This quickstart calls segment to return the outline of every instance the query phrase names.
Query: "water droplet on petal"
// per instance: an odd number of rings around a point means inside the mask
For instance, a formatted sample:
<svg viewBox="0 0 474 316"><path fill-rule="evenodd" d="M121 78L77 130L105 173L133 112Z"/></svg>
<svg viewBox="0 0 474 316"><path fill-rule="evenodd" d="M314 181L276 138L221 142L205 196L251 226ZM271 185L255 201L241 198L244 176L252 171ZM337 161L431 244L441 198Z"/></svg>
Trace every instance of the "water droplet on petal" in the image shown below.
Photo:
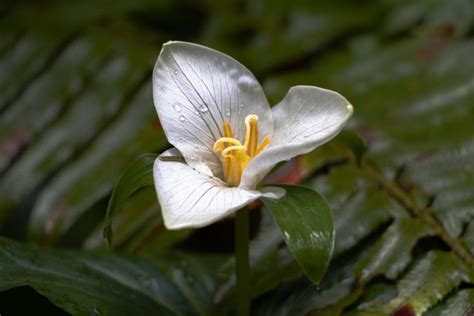
<svg viewBox="0 0 474 316"><path fill-rule="evenodd" d="M258 87L258 82L253 78L249 76L245 75L241 76L240 76L237 83L242 88L253 88Z"/></svg>
<svg viewBox="0 0 474 316"><path fill-rule="evenodd" d="M241 103L242 104L239 104L240 109L241 108L245 107L245 104Z"/></svg>
<svg viewBox="0 0 474 316"><path fill-rule="evenodd" d="M178 112L181 112L182 108L180 104L176 103L173 105L174 110Z"/></svg>
<svg viewBox="0 0 474 316"><path fill-rule="evenodd" d="M228 118L229 117L231 113L230 108L226 108L225 110L225 114Z"/></svg>
<svg viewBox="0 0 474 316"><path fill-rule="evenodd" d="M199 110L203 113L207 112L209 110L207 106L208 105L202 104L199 108Z"/></svg>
<svg viewBox="0 0 474 316"><path fill-rule="evenodd" d="M234 77L238 75L238 70L234 68L232 68L229 72L229 74L233 77Z"/></svg>
<svg viewBox="0 0 474 316"><path fill-rule="evenodd" d="M178 70L174 70L174 74L177 75L178 74Z"/></svg>
<svg viewBox="0 0 474 316"><path fill-rule="evenodd" d="M182 123L183 122L187 119L182 115L179 117L179 119Z"/></svg>

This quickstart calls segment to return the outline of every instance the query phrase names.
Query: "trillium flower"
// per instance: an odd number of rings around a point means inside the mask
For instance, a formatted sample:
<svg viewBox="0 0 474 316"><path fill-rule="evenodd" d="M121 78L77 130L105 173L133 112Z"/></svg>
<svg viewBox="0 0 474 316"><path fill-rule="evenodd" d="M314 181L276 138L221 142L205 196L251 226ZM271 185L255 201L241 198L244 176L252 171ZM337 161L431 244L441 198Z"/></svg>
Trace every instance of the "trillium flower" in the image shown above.
<svg viewBox="0 0 474 316"><path fill-rule="evenodd" d="M205 226L226 216L259 198L280 198L284 193L281 188L271 187L260 188L259 184L277 163L309 152L330 140L341 130L352 114L353 108L345 98L335 92L311 86L293 86L281 102L270 108L260 84L247 68L229 56L204 46L183 42L167 42L162 48L153 72L153 99L162 126L168 140L174 147L164 152L156 159L153 170L155 186L162 210L165 226L170 229Z"/></svg>

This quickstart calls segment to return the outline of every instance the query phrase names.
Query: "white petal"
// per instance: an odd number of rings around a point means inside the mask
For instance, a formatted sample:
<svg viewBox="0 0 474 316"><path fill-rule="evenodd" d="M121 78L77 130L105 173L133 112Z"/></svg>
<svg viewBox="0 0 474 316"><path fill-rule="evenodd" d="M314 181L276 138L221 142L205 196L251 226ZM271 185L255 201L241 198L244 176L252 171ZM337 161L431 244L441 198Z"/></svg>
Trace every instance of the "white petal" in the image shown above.
<svg viewBox="0 0 474 316"><path fill-rule="evenodd" d="M274 129L271 143L263 152L252 160L244 171L240 186L244 188L254 188L277 163L311 151L330 140L338 134L353 113L353 107L344 97L333 91L311 86L295 86L290 89L284 99L272 109L274 122Z"/></svg>
<svg viewBox="0 0 474 316"><path fill-rule="evenodd" d="M162 211L165 226L169 229L176 229L192 227L201 227L213 223L239 209L262 196L273 198L275 196L274 192L261 193L253 190L247 190L235 187L227 187L225 183L217 178L200 173L188 165L184 162L168 161L163 161L157 158L154 165L154 176L155 186ZM181 156L180 152L177 149L173 148L160 155L160 157Z"/></svg>
<svg viewBox="0 0 474 316"><path fill-rule="evenodd" d="M221 163L212 149L214 142L223 135L223 125L224 121L230 122L236 138L243 140L245 133L245 126L244 119L249 114L255 114L259 116L259 125L261 132L261 139L272 132L272 117L270 108L260 85L251 72L241 64L229 56L204 46L183 42L169 42L164 44L153 73L153 91L154 103L164 130L169 142L179 149L188 164L196 168L202 164L207 165L215 175L221 172Z"/></svg>

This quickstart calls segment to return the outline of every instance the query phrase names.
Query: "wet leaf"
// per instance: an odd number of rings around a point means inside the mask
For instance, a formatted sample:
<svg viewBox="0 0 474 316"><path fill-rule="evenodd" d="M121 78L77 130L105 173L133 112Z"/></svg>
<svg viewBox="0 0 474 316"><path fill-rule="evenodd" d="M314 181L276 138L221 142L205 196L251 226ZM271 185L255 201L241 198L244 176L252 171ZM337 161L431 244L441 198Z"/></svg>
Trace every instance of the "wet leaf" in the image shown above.
<svg viewBox="0 0 474 316"><path fill-rule="evenodd" d="M214 280L212 271L220 262L218 258L198 259L182 255L170 256L152 261L116 254L98 254L56 250L47 250L26 246L4 239L0 239L0 290L27 285L49 298L54 304L75 315L89 315L95 313L110 315L148 315L205 314L210 309L212 288Z"/></svg>
<svg viewBox="0 0 474 316"><path fill-rule="evenodd" d="M287 191L285 196L278 200L263 199L264 203L270 210L280 230L284 240L293 255L307 276L315 283L320 282L329 264L333 253L335 232L333 219L330 208L326 201L316 192L308 188L297 186L280 186Z"/></svg>

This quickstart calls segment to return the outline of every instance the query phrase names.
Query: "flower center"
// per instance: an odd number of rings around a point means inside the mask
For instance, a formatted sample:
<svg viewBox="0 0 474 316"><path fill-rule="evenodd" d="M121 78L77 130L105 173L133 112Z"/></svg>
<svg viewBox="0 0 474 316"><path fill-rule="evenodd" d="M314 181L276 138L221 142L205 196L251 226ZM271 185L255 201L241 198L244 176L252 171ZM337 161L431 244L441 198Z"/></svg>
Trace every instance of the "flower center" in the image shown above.
<svg viewBox="0 0 474 316"><path fill-rule="evenodd" d="M271 140L270 135L264 138L260 145L258 143L258 116L252 114L245 117L246 133L243 145L238 139L234 138L232 129L229 122L224 122L223 128L224 130L224 136L216 141L213 147L214 151L220 153L220 157L222 162L225 180L232 186L238 186L240 183L241 177L244 170L252 158L258 155L266 147L267 147Z"/></svg>

